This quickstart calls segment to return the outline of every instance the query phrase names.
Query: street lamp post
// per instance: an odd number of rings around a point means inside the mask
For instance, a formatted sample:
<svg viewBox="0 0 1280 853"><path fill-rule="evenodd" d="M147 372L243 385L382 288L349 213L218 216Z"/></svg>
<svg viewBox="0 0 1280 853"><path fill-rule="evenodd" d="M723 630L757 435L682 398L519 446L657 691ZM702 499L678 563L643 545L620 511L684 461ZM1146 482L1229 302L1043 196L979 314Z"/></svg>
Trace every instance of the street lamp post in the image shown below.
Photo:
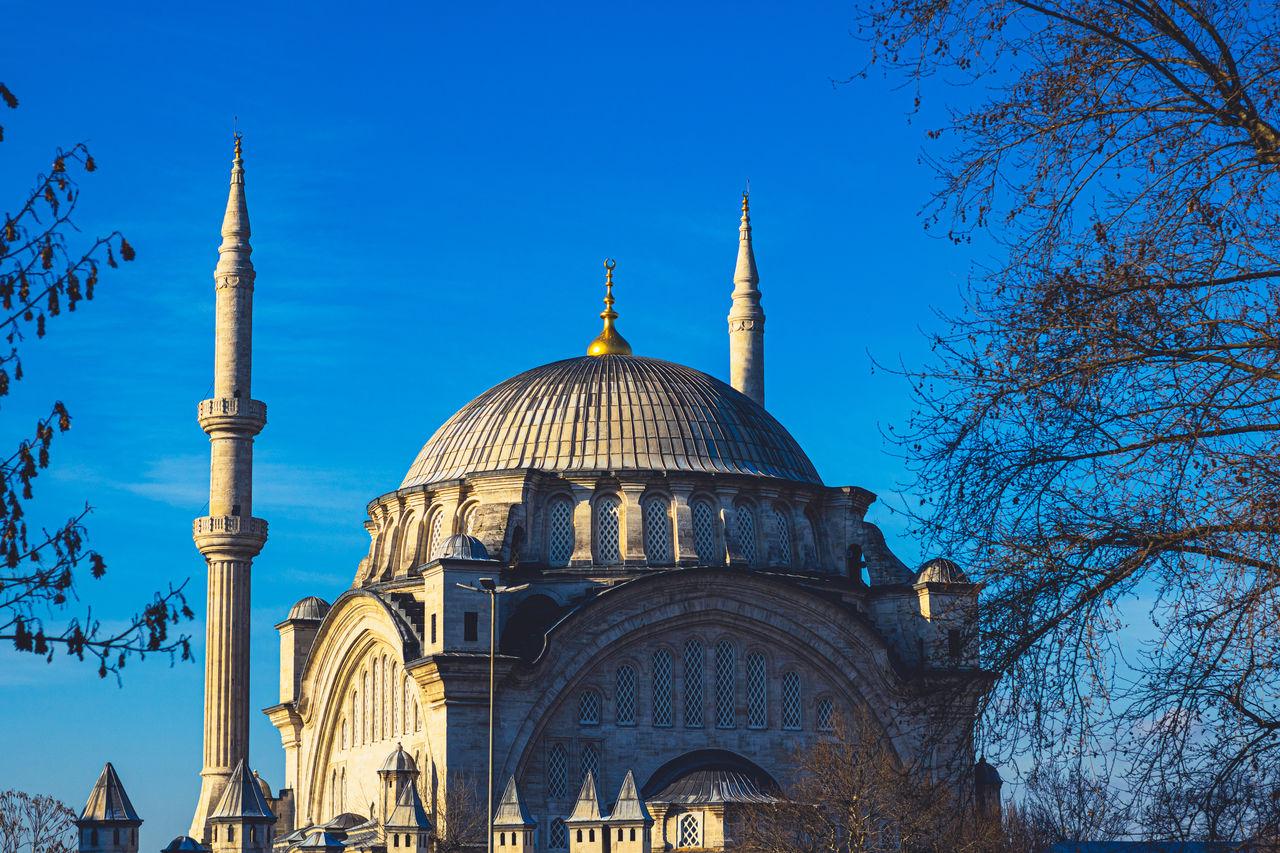
<svg viewBox="0 0 1280 853"><path fill-rule="evenodd" d="M487 811L486 832L488 853L493 853L492 834L493 808L494 704L495 700L496 608L497 595L521 591L528 588L529 584L523 584L515 586L500 586L491 578L478 578L479 587L456 583L460 588L476 592L485 592L490 600L489 686L488 772Z"/></svg>

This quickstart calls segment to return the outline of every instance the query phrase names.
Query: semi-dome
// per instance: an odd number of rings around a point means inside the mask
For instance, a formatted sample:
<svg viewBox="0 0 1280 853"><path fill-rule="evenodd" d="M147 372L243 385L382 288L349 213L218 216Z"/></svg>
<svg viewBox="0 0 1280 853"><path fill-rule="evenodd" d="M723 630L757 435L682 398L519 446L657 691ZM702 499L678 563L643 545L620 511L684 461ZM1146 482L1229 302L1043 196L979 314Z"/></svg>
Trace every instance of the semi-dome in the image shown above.
<svg viewBox="0 0 1280 853"><path fill-rule="evenodd" d="M552 472L637 470L755 475L821 485L819 474L796 441L768 412L740 392L702 372L662 360L626 355L607 355L572 358L526 371L482 393L451 417L423 446L400 488L444 481L482 472L532 468Z"/></svg>

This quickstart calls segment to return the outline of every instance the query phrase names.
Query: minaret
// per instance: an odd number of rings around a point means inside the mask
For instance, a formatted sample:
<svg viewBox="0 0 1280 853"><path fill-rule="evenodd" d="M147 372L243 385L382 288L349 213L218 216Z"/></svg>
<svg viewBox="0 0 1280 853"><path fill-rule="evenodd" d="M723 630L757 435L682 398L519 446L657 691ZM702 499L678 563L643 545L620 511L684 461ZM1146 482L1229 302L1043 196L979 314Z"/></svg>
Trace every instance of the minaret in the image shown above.
<svg viewBox="0 0 1280 853"><path fill-rule="evenodd" d="M728 316L730 343L730 385L764 407L764 328L765 316L760 304L761 295L757 287L759 281L752 246L749 213L749 193L743 192L740 241L734 280L731 309Z"/></svg>
<svg viewBox="0 0 1280 853"><path fill-rule="evenodd" d="M209 815L221 797L234 768L248 759L249 700L250 574L252 559L259 553L267 537L267 522L252 516L252 439L266 425L266 405L251 398L252 299L255 274L250 257L250 227L245 196L241 138L237 133L229 197L222 229L223 239L215 272L216 313L214 397L199 403L198 421L211 443L209 515L193 522L193 537L208 566L202 789L189 835L209 844Z"/></svg>

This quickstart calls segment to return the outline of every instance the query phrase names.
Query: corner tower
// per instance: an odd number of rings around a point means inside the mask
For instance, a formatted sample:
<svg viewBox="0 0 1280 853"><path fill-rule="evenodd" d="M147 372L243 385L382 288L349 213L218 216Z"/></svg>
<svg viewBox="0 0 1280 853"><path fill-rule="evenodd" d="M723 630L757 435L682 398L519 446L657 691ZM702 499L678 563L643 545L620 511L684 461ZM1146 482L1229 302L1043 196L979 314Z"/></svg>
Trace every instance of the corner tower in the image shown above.
<svg viewBox="0 0 1280 853"><path fill-rule="evenodd" d="M252 456L254 436L266 425L266 404L251 398L252 303L255 274L251 259L250 230L245 193L241 138L237 133L229 197L225 213L215 277L216 309L214 396L199 403L198 422L209 437L211 448L209 515L193 521L193 537L208 566L202 785L190 835L209 844L209 815L221 797L234 768L247 761L249 720L250 575L252 559L259 553L267 538L267 522L252 516Z"/></svg>
<svg viewBox="0 0 1280 853"><path fill-rule="evenodd" d="M757 287L759 280L752 245L749 212L749 193L743 192L740 241L735 272L731 309L728 316L730 343L730 385L759 405L764 407L764 328L765 316L760 304L761 295Z"/></svg>

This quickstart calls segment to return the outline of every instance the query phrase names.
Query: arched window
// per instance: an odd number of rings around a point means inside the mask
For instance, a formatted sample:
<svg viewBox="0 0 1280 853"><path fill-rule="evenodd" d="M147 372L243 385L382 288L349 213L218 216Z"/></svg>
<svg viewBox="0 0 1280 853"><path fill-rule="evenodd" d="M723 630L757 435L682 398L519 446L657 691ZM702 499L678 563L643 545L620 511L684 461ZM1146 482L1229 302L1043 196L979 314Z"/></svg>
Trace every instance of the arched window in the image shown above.
<svg viewBox="0 0 1280 853"><path fill-rule="evenodd" d="M416 699L415 699L413 704L414 730L416 732L422 730L422 722L419 705Z"/></svg>
<svg viewBox="0 0 1280 853"><path fill-rule="evenodd" d="M567 566L573 551L572 505L569 499L562 495L553 499L549 505L547 517L548 561L551 566Z"/></svg>
<svg viewBox="0 0 1280 853"><path fill-rule="evenodd" d="M756 565L756 550L754 509L749 505L744 503L736 505L736 530L740 553L749 567Z"/></svg>
<svg viewBox="0 0 1280 853"><path fill-rule="evenodd" d="M402 546L399 567L401 571L408 571L416 566L422 531L422 525L419 519L411 513L403 525Z"/></svg>
<svg viewBox="0 0 1280 853"><path fill-rule="evenodd" d="M671 551L671 532L668 502L664 498L655 497L645 501L643 514L646 562L651 565L667 565L672 562Z"/></svg>
<svg viewBox="0 0 1280 853"><path fill-rule="evenodd" d="M412 696L409 677L406 674L403 679L402 731L405 735L411 732L411 723L410 710L412 703Z"/></svg>
<svg viewBox="0 0 1280 853"><path fill-rule="evenodd" d="M581 694L579 702L579 725L598 725L600 721L600 710L601 704L599 695L594 690L586 690Z"/></svg>
<svg viewBox="0 0 1280 853"><path fill-rule="evenodd" d="M379 660L375 657L372 663L372 689L370 697L370 711L371 739L375 741L379 740L379 723L381 716L381 698L379 676Z"/></svg>
<svg viewBox="0 0 1280 853"><path fill-rule="evenodd" d="M392 736L399 730L398 716L397 715L400 710L400 706L397 700L400 692L398 688L399 676L398 664L392 659L390 666L390 672L387 681L388 722L389 726L388 730Z"/></svg>
<svg viewBox="0 0 1280 853"><path fill-rule="evenodd" d="M696 638L692 638L686 643L684 658L684 726L690 728L702 728L703 724L703 651L701 642Z"/></svg>
<svg viewBox="0 0 1280 853"><path fill-rule="evenodd" d="M427 561L436 559L440 556L444 539L443 518L443 510L438 508L430 514L427 524Z"/></svg>
<svg viewBox="0 0 1280 853"><path fill-rule="evenodd" d="M654 653L652 661L653 717L653 726L668 727L672 725L671 681L672 674L671 655L666 649L660 649Z"/></svg>
<svg viewBox="0 0 1280 853"><path fill-rule="evenodd" d="M332 780L330 796L331 813L336 816L339 812L339 804L338 800L339 794L339 777L336 767L332 772Z"/></svg>
<svg viewBox="0 0 1280 853"><path fill-rule="evenodd" d="M581 757L581 775L584 780L589 772L598 782L600 775L599 760L600 758L598 748L593 744L587 744L583 749Z"/></svg>
<svg viewBox="0 0 1280 853"><path fill-rule="evenodd" d="M746 663L748 711L747 728L760 729L767 727L766 677L766 664L764 656L758 653L753 653L748 656Z"/></svg>
<svg viewBox="0 0 1280 853"><path fill-rule="evenodd" d="M556 743L551 746L548 755L547 781L548 791L548 797L552 799L562 799L566 796L567 780L567 752L563 744Z"/></svg>
<svg viewBox="0 0 1280 853"><path fill-rule="evenodd" d="M361 739L362 743L366 743L370 742L370 726L369 721L370 715L369 711L370 707L370 692L369 673L366 671L362 673L362 687L363 701L361 725Z"/></svg>
<svg viewBox="0 0 1280 853"><path fill-rule="evenodd" d="M796 672L788 672L783 676L782 685L782 728L790 730L799 730L801 726L801 691L800 678Z"/></svg>
<svg viewBox="0 0 1280 853"><path fill-rule="evenodd" d="M360 743L359 730L359 719L358 712L359 708L358 693L358 689L353 689L351 694L350 705L350 715L352 726L352 745L354 746Z"/></svg>
<svg viewBox="0 0 1280 853"><path fill-rule="evenodd" d="M714 514L710 503L705 500L698 500L693 503L692 511L695 545L700 565L715 565L722 564L723 560L717 559L714 530Z"/></svg>
<svg viewBox="0 0 1280 853"><path fill-rule="evenodd" d="M596 562L603 565L617 565L621 563L620 542L620 499L614 495L605 495L597 500L595 508L596 528Z"/></svg>
<svg viewBox="0 0 1280 853"><path fill-rule="evenodd" d="M559 818L555 818L551 822L548 835L548 845L550 849L566 849L568 845L568 835L566 825L563 819Z"/></svg>
<svg viewBox="0 0 1280 853"><path fill-rule="evenodd" d="M685 814L680 817L678 824L678 847L683 848L696 848L701 846L698 818L692 814Z"/></svg>
<svg viewBox="0 0 1280 853"><path fill-rule="evenodd" d="M464 534L472 536L476 536L478 513L477 515L478 503L471 503L463 511L461 518L460 531Z"/></svg>
<svg viewBox="0 0 1280 853"><path fill-rule="evenodd" d="M347 747L347 741L348 735L346 718L345 717L341 719L340 728L341 735L340 740L341 748L345 750Z"/></svg>
<svg viewBox="0 0 1280 853"><path fill-rule="evenodd" d="M779 564L785 567L792 566L792 533L789 515L781 505L775 505L773 509L774 517L778 533L778 548Z"/></svg>
<svg viewBox="0 0 1280 853"><path fill-rule="evenodd" d="M835 725L834 712L834 706L832 698L828 696L823 696L817 702L815 708L816 726L819 731L828 732L834 730Z"/></svg>
<svg viewBox="0 0 1280 853"><path fill-rule="evenodd" d="M735 724L734 692L735 682L735 655L733 645L727 641L722 641L717 646L715 656L716 694L716 728L733 728Z"/></svg>
<svg viewBox="0 0 1280 853"><path fill-rule="evenodd" d="M824 566L821 557L822 552L818 534L818 528L810 512L806 511L804 518L803 534L805 541L802 559L807 563L806 568L810 570L819 570L826 571L830 567Z"/></svg>
<svg viewBox="0 0 1280 853"><path fill-rule="evenodd" d="M636 677L634 668L629 665L624 665L618 668L616 675L616 722L621 725L634 725L636 721L636 703L635 698Z"/></svg>

